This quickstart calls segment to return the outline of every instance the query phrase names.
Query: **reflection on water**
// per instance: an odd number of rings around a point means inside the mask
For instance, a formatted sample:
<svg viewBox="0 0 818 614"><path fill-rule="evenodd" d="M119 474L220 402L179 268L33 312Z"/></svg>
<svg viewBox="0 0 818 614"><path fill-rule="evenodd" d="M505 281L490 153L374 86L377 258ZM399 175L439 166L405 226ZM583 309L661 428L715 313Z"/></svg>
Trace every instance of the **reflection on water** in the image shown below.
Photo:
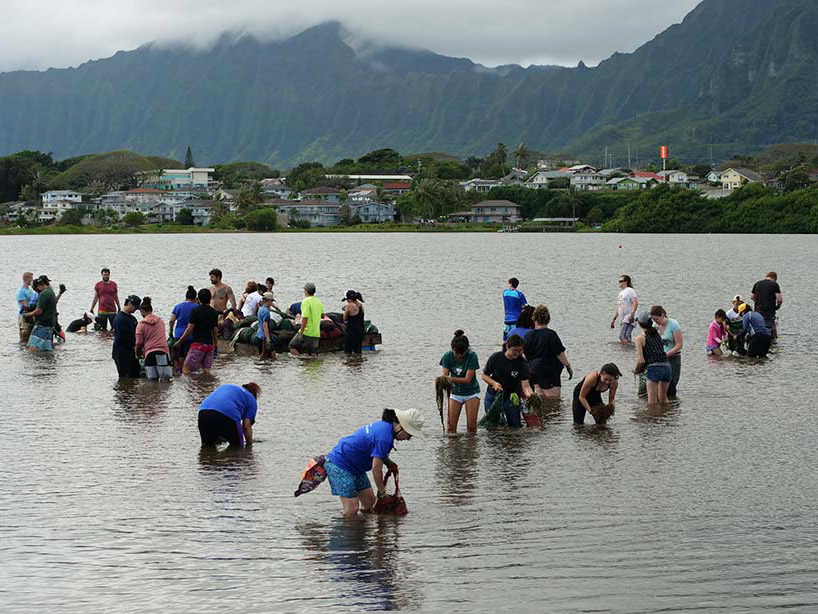
<svg viewBox="0 0 818 614"><path fill-rule="evenodd" d="M478 463L480 450L479 435L469 434L442 437L437 445L435 468L436 479L440 489L440 503L457 506L466 505L471 502L476 495L477 482L479 473Z"/></svg>
<svg viewBox="0 0 818 614"><path fill-rule="evenodd" d="M366 518L337 518L332 520L329 526L316 523L307 523L297 527L308 559L316 568L309 573L312 581L332 583L333 593L345 608L363 611L413 609L422 608L423 594L419 584L414 577L413 566L401 552L401 533L403 526L401 518L382 516L374 516Z"/></svg>

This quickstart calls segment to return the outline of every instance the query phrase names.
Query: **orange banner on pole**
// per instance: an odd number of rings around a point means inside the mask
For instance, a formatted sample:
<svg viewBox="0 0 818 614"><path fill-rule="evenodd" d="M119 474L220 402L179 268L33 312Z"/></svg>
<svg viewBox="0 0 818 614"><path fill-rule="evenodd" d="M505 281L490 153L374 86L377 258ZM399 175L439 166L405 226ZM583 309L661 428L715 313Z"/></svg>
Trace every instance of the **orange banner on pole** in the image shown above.
<svg viewBox="0 0 818 614"><path fill-rule="evenodd" d="M668 157L668 147L666 146L660 146L660 158L663 159L667 159Z"/></svg>

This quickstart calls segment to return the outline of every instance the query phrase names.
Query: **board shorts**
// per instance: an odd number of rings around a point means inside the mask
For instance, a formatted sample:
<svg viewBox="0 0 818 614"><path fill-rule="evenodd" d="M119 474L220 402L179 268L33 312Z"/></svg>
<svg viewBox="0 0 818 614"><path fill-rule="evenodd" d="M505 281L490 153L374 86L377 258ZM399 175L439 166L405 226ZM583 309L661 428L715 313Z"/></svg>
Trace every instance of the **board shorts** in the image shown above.
<svg viewBox="0 0 818 614"><path fill-rule="evenodd" d="M29 342L29 348L33 348L39 351L52 351L53 349L52 341L54 328L40 325L34 325L31 331Z"/></svg>
<svg viewBox="0 0 818 614"><path fill-rule="evenodd" d="M209 344L196 343L192 343L185 359L184 366L193 371L200 369L209 369L212 367L214 358L214 346Z"/></svg>
<svg viewBox="0 0 818 614"><path fill-rule="evenodd" d="M288 347L294 349L300 353L305 353L314 354L318 352L319 343L320 337L309 337L300 332L299 332L291 340Z"/></svg>
<svg viewBox="0 0 818 614"><path fill-rule="evenodd" d="M561 376L563 369L561 365L559 369L547 369L539 370L530 373L530 384L538 386L543 390L547 390L561 387Z"/></svg>
<svg viewBox="0 0 818 614"><path fill-rule="evenodd" d="M453 400L461 404L473 399L480 399L480 392L468 395L457 395L453 394L449 397Z"/></svg>
<svg viewBox="0 0 818 614"><path fill-rule="evenodd" d="M670 382L672 379L672 370L668 362L662 363L655 363L648 366L645 373L645 376L647 380L654 383L663 382Z"/></svg>
<svg viewBox="0 0 818 614"><path fill-rule="evenodd" d="M632 333L636 325L632 322L623 321L620 327L619 339L623 341L632 341Z"/></svg>
<svg viewBox="0 0 818 614"><path fill-rule="evenodd" d="M332 495L348 498L357 498L361 491L371 488L371 484L366 474L354 474L334 464L330 461L326 460L324 465L331 488Z"/></svg>
<svg viewBox="0 0 818 614"><path fill-rule="evenodd" d="M173 373L173 369L170 363L170 357L165 353L160 351L150 353L145 359L144 364L147 380L171 380Z"/></svg>

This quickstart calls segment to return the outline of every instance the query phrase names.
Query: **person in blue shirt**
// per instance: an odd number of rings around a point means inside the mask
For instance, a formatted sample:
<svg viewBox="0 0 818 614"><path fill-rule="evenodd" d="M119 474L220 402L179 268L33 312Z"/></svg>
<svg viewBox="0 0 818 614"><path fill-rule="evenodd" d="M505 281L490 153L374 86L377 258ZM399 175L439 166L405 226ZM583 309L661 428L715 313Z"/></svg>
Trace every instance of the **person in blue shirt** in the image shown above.
<svg viewBox="0 0 818 614"><path fill-rule="evenodd" d="M260 356L266 358L276 358L276 338L272 333L271 309L274 303L274 297L273 293L268 291L263 294L263 298L257 314L258 320L258 329L255 337L258 350Z"/></svg>
<svg viewBox="0 0 818 614"><path fill-rule="evenodd" d="M399 410L385 409L381 419L360 428L352 434L341 439L326 457L325 468L333 496L340 496L344 517L355 517L360 510L369 511L374 508L377 499L366 473L372 471L378 496L386 495L383 472L384 464L389 462L388 458L396 440L408 440L414 437L424 438L423 428L425 419L418 409Z"/></svg>
<svg viewBox="0 0 818 614"><path fill-rule="evenodd" d="M512 277L508 281L508 288L503 292L504 314L504 322L505 326L503 338L504 342L508 337L510 332L515 326L523 308L527 303L526 297L522 292L518 290L519 282L517 278Z"/></svg>
<svg viewBox="0 0 818 614"><path fill-rule="evenodd" d="M225 441L232 447L244 447L251 446L253 442L253 428L257 412L257 400L262 392L260 386L253 381L241 386L229 384L220 386L201 403L198 414L198 425L202 446L215 446Z"/></svg>
<svg viewBox="0 0 818 614"><path fill-rule="evenodd" d="M36 308L38 293L31 287L34 277L32 272L24 272L22 276L23 285L17 291L16 298L18 309L18 323L20 342L28 342L33 324L31 320L25 318L24 314Z"/></svg>
<svg viewBox="0 0 818 614"><path fill-rule="evenodd" d="M751 306L745 303L740 306L738 312L742 319L742 330L737 334L738 347L744 347L744 341L747 340L747 355L750 357L758 357L762 358L767 356L770 346L772 338L772 334L765 321L763 315L752 310Z"/></svg>

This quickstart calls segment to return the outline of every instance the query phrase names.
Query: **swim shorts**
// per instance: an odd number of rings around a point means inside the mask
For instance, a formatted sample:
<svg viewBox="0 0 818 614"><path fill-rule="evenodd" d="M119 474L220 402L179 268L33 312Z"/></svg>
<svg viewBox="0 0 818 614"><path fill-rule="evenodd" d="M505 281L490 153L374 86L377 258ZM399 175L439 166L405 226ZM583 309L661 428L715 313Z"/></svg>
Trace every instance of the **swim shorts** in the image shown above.
<svg viewBox="0 0 818 614"><path fill-rule="evenodd" d="M480 392L468 395L458 395L452 394L450 398L455 401L462 404L470 400L475 399L480 399Z"/></svg>
<svg viewBox="0 0 818 614"><path fill-rule="evenodd" d="M338 466L327 460L324 465L331 488L332 495L350 498L356 498L361 491L371 488L370 482L366 474L356 475Z"/></svg>
<svg viewBox="0 0 818 614"><path fill-rule="evenodd" d="M192 343L185 359L184 366L193 371L200 369L211 369L214 357L214 348L212 345L199 343Z"/></svg>
<svg viewBox="0 0 818 614"><path fill-rule="evenodd" d="M318 352L319 342L319 337L309 337L300 332L299 331L292 339L289 344L289 348L294 349L300 353L305 353L314 354Z"/></svg>
<svg viewBox="0 0 818 614"><path fill-rule="evenodd" d="M29 347L41 351L53 351L52 341L54 328L38 325L34 325L31 332L29 340Z"/></svg>

